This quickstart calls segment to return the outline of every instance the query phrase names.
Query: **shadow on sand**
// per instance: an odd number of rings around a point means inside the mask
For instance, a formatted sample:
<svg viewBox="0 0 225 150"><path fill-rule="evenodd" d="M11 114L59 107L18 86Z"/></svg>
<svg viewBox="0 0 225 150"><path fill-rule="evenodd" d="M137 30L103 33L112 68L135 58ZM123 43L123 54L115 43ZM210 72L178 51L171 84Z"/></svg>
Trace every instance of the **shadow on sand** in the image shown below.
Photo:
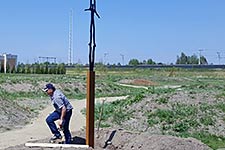
<svg viewBox="0 0 225 150"><path fill-rule="evenodd" d="M72 140L71 144L75 144L84 145L86 144L86 139L81 137L76 136L72 138Z"/></svg>

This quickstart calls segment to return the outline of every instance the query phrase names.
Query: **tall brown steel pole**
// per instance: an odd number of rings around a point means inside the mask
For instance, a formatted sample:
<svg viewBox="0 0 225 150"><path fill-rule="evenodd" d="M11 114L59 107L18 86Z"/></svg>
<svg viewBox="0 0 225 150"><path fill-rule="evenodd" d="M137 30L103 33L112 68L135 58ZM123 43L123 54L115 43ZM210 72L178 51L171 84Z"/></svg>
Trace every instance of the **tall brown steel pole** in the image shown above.
<svg viewBox="0 0 225 150"><path fill-rule="evenodd" d="M91 11L91 15L90 32L90 41L88 45L89 45L89 70L87 73L87 91L86 114L86 144L93 148L94 148L94 112L95 106L94 108L95 102L95 77L94 66L95 50L96 46L95 39L95 28L94 15L96 14L98 18L99 16L96 10L96 0L90 0L90 5L89 9L85 9L85 11Z"/></svg>

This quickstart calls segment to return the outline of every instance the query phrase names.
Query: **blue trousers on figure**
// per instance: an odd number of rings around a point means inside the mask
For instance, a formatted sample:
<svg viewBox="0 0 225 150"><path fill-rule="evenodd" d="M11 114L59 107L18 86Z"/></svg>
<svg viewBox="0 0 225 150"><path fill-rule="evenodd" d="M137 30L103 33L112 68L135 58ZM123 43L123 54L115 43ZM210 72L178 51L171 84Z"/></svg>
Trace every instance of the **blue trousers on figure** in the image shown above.
<svg viewBox="0 0 225 150"><path fill-rule="evenodd" d="M60 120L61 113L60 113L56 111L52 112L46 119L46 122L48 125L51 131L54 135L58 137L61 136L60 132L58 130L56 125L54 121L58 120L59 118ZM63 127L63 131L65 138L65 144L70 144L71 142L71 134L69 130L69 124L72 113L72 110L68 110L70 111L67 111L65 117L64 116Z"/></svg>

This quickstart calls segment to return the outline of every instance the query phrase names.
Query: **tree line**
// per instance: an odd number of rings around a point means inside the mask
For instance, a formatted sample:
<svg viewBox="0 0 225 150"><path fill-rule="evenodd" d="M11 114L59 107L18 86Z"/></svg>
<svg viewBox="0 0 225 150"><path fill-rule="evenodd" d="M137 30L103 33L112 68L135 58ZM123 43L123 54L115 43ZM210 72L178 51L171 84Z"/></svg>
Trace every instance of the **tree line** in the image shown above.
<svg viewBox="0 0 225 150"><path fill-rule="evenodd" d="M208 64L207 60L204 56L200 56L200 58L198 58L195 54L191 56L186 56L182 51L181 56L177 56L176 64Z"/></svg>
<svg viewBox="0 0 225 150"><path fill-rule="evenodd" d="M19 63L16 68L14 67L11 68L9 65L7 65L6 70L7 73L16 73L33 74L65 74L66 72L66 65L63 63L58 64L56 63L52 63L47 62L43 63L39 63L29 64ZM2 66L1 68L1 73L5 72L4 71L4 69Z"/></svg>
<svg viewBox="0 0 225 150"><path fill-rule="evenodd" d="M204 65L208 64L208 63L207 59L203 56L200 56L200 58L196 57L198 56L194 54L190 56L188 56L184 53L182 52L180 56L177 56L176 64L204 64ZM159 65L164 64L160 62L161 63L157 63L151 59L140 61L137 59L131 59L128 64L129 65L135 66L140 65L154 65L158 64Z"/></svg>

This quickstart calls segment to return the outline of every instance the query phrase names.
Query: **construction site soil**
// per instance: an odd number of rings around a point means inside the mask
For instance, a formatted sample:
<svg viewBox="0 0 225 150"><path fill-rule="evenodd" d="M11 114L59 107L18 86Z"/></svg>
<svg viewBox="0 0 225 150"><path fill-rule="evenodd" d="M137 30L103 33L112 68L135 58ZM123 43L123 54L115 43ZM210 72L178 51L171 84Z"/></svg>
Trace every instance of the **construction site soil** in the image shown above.
<svg viewBox="0 0 225 150"><path fill-rule="evenodd" d="M114 126L113 124L111 128L105 128L95 131L95 149L117 150L115 149L132 150L130 149L136 150L140 149L141 150L206 150L210 149L207 145L193 138L182 138L166 135L162 135L158 134L156 129L147 128L146 123L142 120L137 120L143 115L140 110L143 109L151 109L154 107L158 107L156 103L152 103L152 105L148 107L147 103L149 103L154 96L152 97L147 97L139 104L130 106L128 109L136 110L136 120L126 121L120 126ZM6 132L13 129L19 130L29 123L30 118L34 118L38 116L36 112L30 110L26 107L21 107L24 103L42 108L49 104L46 100L42 100L38 102L33 100L25 99L20 104L12 101L1 99L0 102L0 133L8 133ZM186 99L189 103L194 103L196 104L201 102L201 97L204 97L204 101L212 102L210 97L207 100L207 93L203 94L196 94L196 100L190 99L184 93L179 93L173 96L170 100L179 101L181 96L183 96L182 99ZM71 150L76 148L56 148L30 147L26 147L24 142L23 144L18 145L5 148L7 150L59 150L65 149L66 150ZM75 144L85 144L85 130L81 130L76 132L72 132L73 137L74 135L73 142ZM143 83L143 80L138 80L134 81L129 81L131 84L138 83L138 85L154 85L157 83L147 82ZM44 139L39 139L34 142L48 143L48 138ZM81 147L76 149L82 149ZM20 137L23 138L23 135Z"/></svg>

